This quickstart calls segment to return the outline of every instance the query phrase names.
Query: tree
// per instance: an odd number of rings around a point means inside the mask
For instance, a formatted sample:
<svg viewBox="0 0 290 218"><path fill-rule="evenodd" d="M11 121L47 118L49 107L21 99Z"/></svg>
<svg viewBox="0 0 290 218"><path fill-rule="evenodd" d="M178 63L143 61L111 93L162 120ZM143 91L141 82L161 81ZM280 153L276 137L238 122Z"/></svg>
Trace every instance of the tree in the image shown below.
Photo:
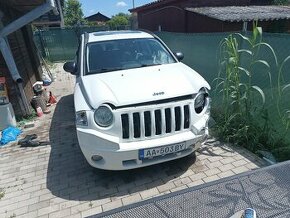
<svg viewBox="0 0 290 218"><path fill-rule="evenodd" d="M290 1L288 0L273 0L273 2L272 0L273 4L278 5L289 5L290 3Z"/></svg>
<svg viewBox="0 0 290 218"><path fill-rule="evenodd" d="M117 14L113 16L112 16L111 20L106 23L110 26L111 29L115 29L121 26L127 26L131 23L129 22L130 20L130 16L129 14L119 13Z"/></svg>
<svg viewBox="0 0 290 218"><path fill-rule="evenodd" d="M80 2L77 0L67 0L65 1L64 14L64 21L66 26L75 26L80 25L85 23L84 16L81 6L82 6Z"/></svg>

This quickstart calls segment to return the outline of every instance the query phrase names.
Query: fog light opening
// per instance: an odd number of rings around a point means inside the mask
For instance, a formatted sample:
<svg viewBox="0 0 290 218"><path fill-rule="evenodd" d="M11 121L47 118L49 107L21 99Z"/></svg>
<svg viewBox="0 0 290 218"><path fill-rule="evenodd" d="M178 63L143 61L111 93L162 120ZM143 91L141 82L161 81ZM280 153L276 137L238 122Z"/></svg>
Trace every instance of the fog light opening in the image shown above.
<svg viewBox="0 0 290 218"><path fill-rule="evenodd" d="M103 159L103 157L99 155L94 155L90 158L94 161L99 161Z"/></svg>

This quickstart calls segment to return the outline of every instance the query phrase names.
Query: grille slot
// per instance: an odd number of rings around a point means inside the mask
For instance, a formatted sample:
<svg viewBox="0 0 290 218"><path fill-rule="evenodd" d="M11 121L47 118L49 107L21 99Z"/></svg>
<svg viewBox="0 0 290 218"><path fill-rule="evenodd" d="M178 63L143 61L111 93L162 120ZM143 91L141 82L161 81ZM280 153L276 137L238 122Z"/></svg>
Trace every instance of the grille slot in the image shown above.
<svg viewBox="0 0 290 218"><path fill-rule="evenodd" d="M151 124L151 116L149 111L145 111L147 112L144 112L144 117L145 133L145 137L147 137L151 136L151 127L152 129Z"/></svg>
<svg viewBox="0 0 290 218"><path fill-rule="evenodd" d="M123 114L121 115L122 125L122 131L123 137L124 139L128 139L129 137L129 118L128 114Z"/></svg>
<svg viewBox="0 0 290 218"><path fill-rule="evenodd" d="M134 128L134 138L139 138L141 136L141 132L140 125L141 125L140 120L140 114L138 113L133 113L133 122L134 126L133 124Z"/></svg>
<svg viewBox="0 0 290 218"><path fill-rule="evenodd" d="M129 139L136 138L136 139L153 137L158 135L171 134L177 131L181 131L190 127L190 105L185 105L183 106L179 106L152 110L121 114L122 128L122 135L123 139Z"/></svg>
<svg viewBox="0 0 290 218"><path fill-rule="evenodd" d="M161 111L159 110L155 110L155 133L156 135L160 135L162 132L162 126L161 115Z"/></svg>
<svg viewBox="0 0 290 218"><path fill-rule="evenodd" d="M181 111L180 107L176 107L174 108L175 114L175 131L180 131L181 129Z"/></svg>

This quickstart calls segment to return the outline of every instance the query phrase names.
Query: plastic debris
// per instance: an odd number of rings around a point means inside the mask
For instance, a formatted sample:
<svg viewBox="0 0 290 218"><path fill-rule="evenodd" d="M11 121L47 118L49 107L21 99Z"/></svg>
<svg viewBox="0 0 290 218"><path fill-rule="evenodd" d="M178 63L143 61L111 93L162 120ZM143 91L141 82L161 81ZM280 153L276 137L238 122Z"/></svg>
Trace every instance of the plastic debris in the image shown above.
<svg viewBox="0 0 290 218"><path fill-rule="evenodd" d="M268 163L272 165L277 163L277 162L275 158L271 152L258 150L257 153L261 154L263 159L268 162Z"/></svg>
<svg viewBox="0 0 290 218"><path fill-rule="evenodd" d="M21 130L15 127L10 126L10 127L7 128L2 131L2 135L0 143L2 145L4 145L10 142L18 140L17 139L17 138L22 132Z"/></svg>
<svg viewBox="0 0 290 218"><path fill-rule="evenodd" d="M53 104L57 103L56 97L53 95L51 91L50 92L50 97L48 102L51 104Z"/></svg>

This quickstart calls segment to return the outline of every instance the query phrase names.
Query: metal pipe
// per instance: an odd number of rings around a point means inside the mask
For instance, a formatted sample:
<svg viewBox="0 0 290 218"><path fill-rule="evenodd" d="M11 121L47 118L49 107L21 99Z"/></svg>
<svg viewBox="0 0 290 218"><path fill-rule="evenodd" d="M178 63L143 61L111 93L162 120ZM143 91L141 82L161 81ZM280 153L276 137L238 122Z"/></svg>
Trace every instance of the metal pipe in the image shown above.
<svg viewBox="0 0 290 218"><path fill-rule="evenodd" d="M60 27L63 28L64 26L64 19L63 12L61 6L60 0L56 0L57 5L59 10L60 19L61 19Z"/></svg>
<svg viewBox="0 0 290 218"><path fill-rule="evenodd" d="M19 83L24 82L19 74L18 70L13 57L10 47L6 39L4 38L0 38L0 48L4 59L6 63L12 77L15 82Z"/></svg>

